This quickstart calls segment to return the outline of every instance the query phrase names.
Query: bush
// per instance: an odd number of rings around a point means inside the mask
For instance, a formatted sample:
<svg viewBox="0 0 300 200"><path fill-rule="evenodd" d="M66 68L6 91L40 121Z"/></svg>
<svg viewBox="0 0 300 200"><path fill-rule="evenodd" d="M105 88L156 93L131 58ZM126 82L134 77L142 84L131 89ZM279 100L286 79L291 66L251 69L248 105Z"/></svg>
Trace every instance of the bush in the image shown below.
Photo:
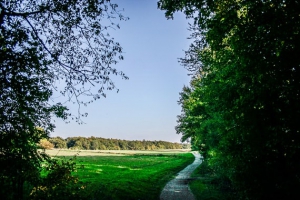
<svg viewBox="0 0 300 200"><path fill-rule="evenodd" d="M35 200L41 200L39 199L47 200L51 200L53 199L60 200L78 199L83 200L88 199L92 199L92 194L86 190L86 185L78 180L79 179L71 174L76 170L76 163L74 162L75 158L71 158L73 159L65 160L51 159L45 168L45 170L47 173L41 180L39 184L33 188L30 194L30 199Z"/></svg>

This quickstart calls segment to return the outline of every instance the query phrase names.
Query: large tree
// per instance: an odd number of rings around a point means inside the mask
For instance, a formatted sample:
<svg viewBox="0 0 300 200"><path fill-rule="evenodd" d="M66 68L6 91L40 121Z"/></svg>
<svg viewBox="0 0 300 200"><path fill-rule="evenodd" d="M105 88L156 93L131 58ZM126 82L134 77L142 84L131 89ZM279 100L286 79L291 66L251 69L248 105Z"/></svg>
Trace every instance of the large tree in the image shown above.
<svg viewBox="0 0 300 200"><path fill-rule="evenodd" d="M290 199L299 198L300 176L300 127L298 121L300 114L300 56L300 38L299 33L300 29L299 2L290 0L249 1L225 0L227 1L195 0L184 1L162 0L158 2L160 8L166 10L167 17L172 17L175 11L182 11L189 17L194 18L193 29L195 41L191 46L182 62L189 69L195 70L198 78L197 84L192 84L187 98L182 95L182 99L192 99L196 102L190 107L186 107L188 101L183 101L183 114L179 118L178 130L184 134L191 137L201 140L198 144L207 144L206 151L209 155L207 159L217 172L228 177L242 199ZM192 124L190 119L197 121ZM213 143L211 138L217 138Z"/></svg>
<svg viewBox="0 0 300 200"><path fill-rule="evenodd" d="M114 64L123 59L122 54L122 47L109 35L108 30L120 28L115 19L126 20L120 12L117 5L112 3L108 0L91 0L85 1L71 0L0 0L0 7L0 126L0 172L1 196L8 198L21 199L24 181L34 182L39 175L40 161L42 157L36 150L39 140L48 136L49 132L53 130L54 126L51 122L51 117L56 116L65 119L71 115L66 107L60 102L54 102L51 98L54 91L60 92L67 100L77 102L79 106L100 98L105 95L105 90L111 90L116 87L111 79L111 75L119 75L123 78L127 79L124 73L115 69ZM86 100L83 96L87 96L91 98ZM76 117L79 121L80 113ZM95 86L96 90L91 89Z"/></svg>

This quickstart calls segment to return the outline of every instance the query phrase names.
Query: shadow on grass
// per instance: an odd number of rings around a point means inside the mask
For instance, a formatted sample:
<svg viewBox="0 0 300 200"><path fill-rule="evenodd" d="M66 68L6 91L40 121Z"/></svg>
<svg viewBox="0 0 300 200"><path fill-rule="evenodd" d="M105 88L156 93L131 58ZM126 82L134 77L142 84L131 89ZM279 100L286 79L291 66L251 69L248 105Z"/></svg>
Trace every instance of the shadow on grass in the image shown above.
<svg viewBox="0 0 300 200"><path fill-rule="evenodd" d="M197 168L191 176L191 179L189 183L189 186L196 198L196 199L207 200L229 200L234 199L234 192L232 189L230 181L225 177L220 177L215 175L212 170L208 166L206 161L203 161L201 165Z"/></svg>

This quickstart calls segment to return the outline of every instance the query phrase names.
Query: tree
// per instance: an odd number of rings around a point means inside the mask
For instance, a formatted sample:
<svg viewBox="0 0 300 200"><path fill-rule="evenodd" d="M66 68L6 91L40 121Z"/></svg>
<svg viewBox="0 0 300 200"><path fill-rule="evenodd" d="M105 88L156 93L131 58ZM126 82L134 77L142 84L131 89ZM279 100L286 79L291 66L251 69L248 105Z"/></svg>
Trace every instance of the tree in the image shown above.
<svg viewBox="0 0 300 200"><path fill-rule="evenodd" d="M186 53L186 57L181 60L182 64L202 79L196 80L198 86L191 85L191 92L184 99L195 99L190 108L187 101L183 101L183 115L179 117L179 131L202 142L209 138L216 138L216 142L208 143L206 151L211 154L206 158L218 174L225 174L238 192L240 199L270 199L281 198L296 199L300 197L298 190L300 183L300 168L299 155L300 139L299 135L300 129L298 121L300 116L299 97L300 80L299 72L300 60L298 55L300 51L299 25L300 21L299 14L300 6L298 2L290 0L286 1L275 0L265 1L240 1L232 0L224 1L196 0L182 1L160 0L158 4L160 8L166 10L167 17L172 17L175 11L182 11L189 17L194 18L194 23L191 27L195 41ZM186 126L186 122L190 124L196 119L197 126ZM199 104L203 102L204 110ZM205 114L209 118L201 118Z"/></svg>
<svg viewBox="0 0 300 200"><path fill-rule="evenodd" d="M39 143L39 147L43 149L50 149L54 148L54 146L49 140L45 139L41 139Z"/></svg>
<svg viewBox="0 0 300 200"><path fill-rule="evenodd" d="M54 138L49 138L49 140L54 146L54 148L66 149L67 147L66 141L62 138L60 137L52 137Z"/></svg>
<svg viewBox="0 0 300 200"><path fill-rule="evenodd" d="M41 160L46 157L37 152L37 145L40 139L47 138L54 126L50 119L55 116L65 119L72 115L68 111L67 107L51 98L54 91L58 91L70 101L76 102L80 105L89 103L105 95L105 90L115 89L115 85L111 79L111 75L120 75L123 79L128 79L123 72L117 70L112 66L123 59L121 45L109 36L109 28L119 28L119 25L114 23L113 19L127 20L118 10L117 5L112 3L108 0L92 0L88 1L68 0L64 1L56 0L18 0L14 1L0 1L0 88L0 167L1 187L5 194L1 192L1 196L5 199L22 199L24 182L35 184L39 177L39 172L41 165ZM90 97L89 101L83 101L84 96ZM81 115L79 111L76 118L79 122ZM35 127L40 127L45 131L37 131ZM93 86L97 87L97 91L91 90ZM60 89L54 86L60 83Z"/></svg>

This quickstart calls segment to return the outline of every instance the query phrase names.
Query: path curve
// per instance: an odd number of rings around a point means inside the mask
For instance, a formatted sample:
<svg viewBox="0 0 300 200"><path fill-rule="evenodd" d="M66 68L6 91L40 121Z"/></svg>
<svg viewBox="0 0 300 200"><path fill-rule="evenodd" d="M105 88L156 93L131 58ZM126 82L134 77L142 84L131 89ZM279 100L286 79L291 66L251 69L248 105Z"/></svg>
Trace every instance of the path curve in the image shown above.
<svg viewBox="0 0 300 200"><path fill-rule="evenodd" d="M162 191L160 196L160 200L195 200L195 198L190 189L188 185L189 181L191 180L190 177L191 173L202 163L201 156L198 152L192 152L195 157L195 158L194 162L178 173L178 175L172 180L168 182Z"/></svg>

